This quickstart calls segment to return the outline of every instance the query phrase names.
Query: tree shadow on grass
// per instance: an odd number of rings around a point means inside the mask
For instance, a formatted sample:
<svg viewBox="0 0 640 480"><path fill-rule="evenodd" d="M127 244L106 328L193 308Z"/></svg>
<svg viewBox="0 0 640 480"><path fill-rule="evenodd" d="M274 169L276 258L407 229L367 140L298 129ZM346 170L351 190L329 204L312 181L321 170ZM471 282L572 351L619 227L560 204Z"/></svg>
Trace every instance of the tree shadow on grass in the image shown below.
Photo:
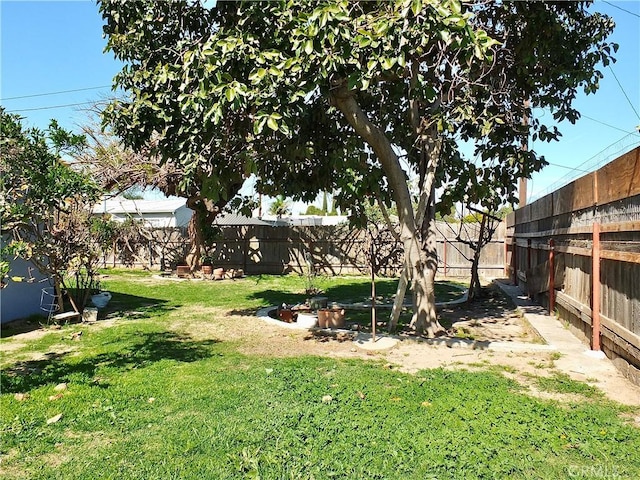
<svg viewBox="0 0 640 480"><path fill-rule="evenodd" d="M146 318L162 314L177 309L181 305L170 304L165 300L148 297L144 297L122 293L114 292L111 300L105 308L99 311L99 318L119 315L128 316L139 318Z"/></svg>
<svg viewBox="0 0 640 480"><path fill-rule="evenodd" d="M251 299L259 299L264 301L268 305L280 305L283 303L290 305L302 303L310 296L303 293L293 293L270 289L264 290L252 293L249 297Z"/></svg>
<svg viewBox="0 0 640 480"><path fill-rule="evenodd" d="M98 319L118 317L135 318L148 318L168 312L180 307L177 305L169 305L167 301L161 299L131 295L122 293L114 292L111 300L106 307L98 311ZM7 338L21 334L49 328L46 315L33 315L27 318L15 320L2 325L1 330L1 338ZM78 323L82 321L81 317L72 321L68 321L64 323ZM93 304L89 303L86 307L93 307Z"/></svg>
<svg viewBox="0 0 640 480"><path fill-rule="evenodd" d="M95 377L104 369L114 369L124 372L149 366L154 363L163 360L189 363L209 358L215 355L211 347L220 342L216 340L196 341L188 336L170 332L156 332L132 335L130 342L117 351L98 354L75 363L68 353L49 353L39 360L22 361L3 369L0 378L0 388L3 393L24 393L47 384L56 384L66 382L81 382L97 385L100 381Z"/></svg>

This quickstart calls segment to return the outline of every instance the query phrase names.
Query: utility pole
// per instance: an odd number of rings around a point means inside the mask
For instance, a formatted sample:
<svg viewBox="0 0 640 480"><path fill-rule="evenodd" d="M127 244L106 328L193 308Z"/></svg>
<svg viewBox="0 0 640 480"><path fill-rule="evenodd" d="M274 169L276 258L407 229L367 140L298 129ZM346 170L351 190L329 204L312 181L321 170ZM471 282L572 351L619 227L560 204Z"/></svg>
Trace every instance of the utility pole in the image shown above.
<svg viewBox="0 0 640 480"><path fill-rule="evenodd" d="M527 177L519 177L519 209L525 206L527 202ZM526 110L529 106L529 100L525 100L524 103L525 110L522 122L523 126L527 127L529 120ZM523 140L522 146L521 148L523 152L528 152L528 132Z"/></svg>

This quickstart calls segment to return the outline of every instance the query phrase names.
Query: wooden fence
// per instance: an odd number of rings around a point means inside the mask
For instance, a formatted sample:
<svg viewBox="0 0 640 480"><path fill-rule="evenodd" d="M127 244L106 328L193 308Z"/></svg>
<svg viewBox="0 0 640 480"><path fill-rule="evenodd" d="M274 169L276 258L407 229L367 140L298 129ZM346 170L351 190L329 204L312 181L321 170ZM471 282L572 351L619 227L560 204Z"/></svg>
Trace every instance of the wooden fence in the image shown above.
<svg viewBox="0 0 640 480"><path fill-rule="evenodd" d="M536 297L571 325L575 331L595 350L603 350L630 379L640 385L640 146L596 171L581 177L568 185L508 215L505 245L506 270L510 277L532 296Z"/></svg>
<svg viewBox="0 0 640 480"><path fill-rule="evenodd" d="M297 226L247 226L222 227L222 238L214 243L210 251L215 259L215 266L231 269L242 269L248 274L278 274L294 272L305 273L310 260L315 272L330 275L353 274L367 274L370 270L371 237L366 230L353 229L346 225L305 227ZM153 269L174 268L187 253L187 241L184 232L162 230L161 237L146 244L133 255L129 251L125 256L116 246L103 257L103 266L123 266L125 258L128 265ZM473 249L462 240L476 239L478 227L473 224L460 225L437 222L437 245L439 260L439 276L469 276ZM403 262L402 249L389 231L382 230L375 235L373 251L378 273L383 276L394 276L399 274ZM492 242L484 248L481 256L479 274L488 277L502 276L504 267L504 225L500 224Z"/></svg>

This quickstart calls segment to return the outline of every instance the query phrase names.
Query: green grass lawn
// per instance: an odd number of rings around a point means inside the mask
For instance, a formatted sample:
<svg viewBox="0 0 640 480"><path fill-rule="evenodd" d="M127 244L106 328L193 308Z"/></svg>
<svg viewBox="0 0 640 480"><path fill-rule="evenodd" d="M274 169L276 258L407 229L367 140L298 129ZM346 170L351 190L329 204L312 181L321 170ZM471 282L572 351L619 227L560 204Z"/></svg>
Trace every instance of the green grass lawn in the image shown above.
<svg viewBox="0 0 640 480"><path fill-rule="evenodd" d="M382 362L333 359L307 356L280 358L240 354L239 343L213 339L200 340L169 327L177 315L183 323L204 321L198 314L187 314L193 306L212 307L219 313L218 324L235 320L224 312L250 312L262 306L305 299L299 277L259 277L230 282L153 283L119 273L102 282L114 295L108 314L122 319L105 329L70 324L5 355L2 368L0 474L3 478L56 479L302 479L550 478L640 478L640 431L621 420L631 410L609 402L580 383L562 378L563 389L576 393L576 402L561 403L532 398L516 383L503 377L497 369L478 372L429 370L410 376L385 367ZM367 279L321 279L330 299L366 297ZM379 289L393 291L395 283L380 281ZM69 388L59 392L53 388L64 381ZM45 356L33 355L50 351L64 352ZM29 394L27 399L17 400L16 393ZM79 341L71 334L83 331ZM58 422L46 422L62 413Z"/></svg>

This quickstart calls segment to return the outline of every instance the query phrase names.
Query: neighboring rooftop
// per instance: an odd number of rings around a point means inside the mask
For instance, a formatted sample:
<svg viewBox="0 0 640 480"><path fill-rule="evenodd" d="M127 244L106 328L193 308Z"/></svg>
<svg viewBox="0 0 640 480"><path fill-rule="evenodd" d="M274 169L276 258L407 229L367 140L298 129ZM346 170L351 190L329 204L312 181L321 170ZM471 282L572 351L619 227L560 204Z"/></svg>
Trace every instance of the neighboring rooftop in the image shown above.
<svg viewBox="0 0 640 480"><path fill-rule="evenodd" d="M174 213L180 208L186 206L186 201L181 198L176 199L148 200L136 200L116 199L106 200L95 205L93 209L93 214L110 213L108 214L157 213Z"/></svg>

